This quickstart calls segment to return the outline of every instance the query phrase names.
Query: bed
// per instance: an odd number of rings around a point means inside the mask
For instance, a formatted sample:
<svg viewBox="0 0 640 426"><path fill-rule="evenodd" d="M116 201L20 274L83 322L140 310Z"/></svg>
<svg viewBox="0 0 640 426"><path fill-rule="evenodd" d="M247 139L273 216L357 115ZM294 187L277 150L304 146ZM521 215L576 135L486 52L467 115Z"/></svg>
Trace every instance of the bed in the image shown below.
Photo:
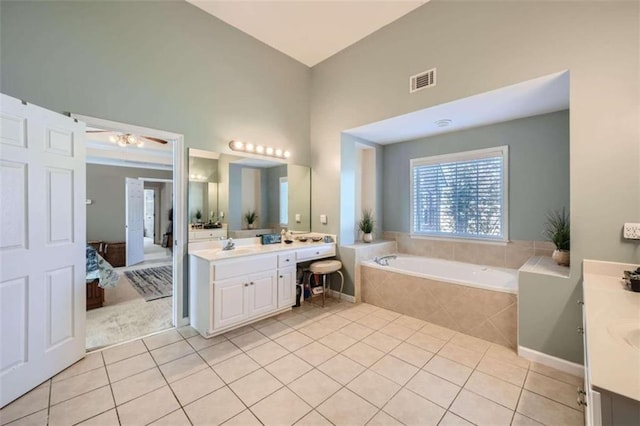
<svg viewBox="0 0 640 426"><path fill-rule="evenodd" d="M92 245L87 245L86 250L86 282L87 286L86 297L86 309L89 310L102 307L104 302L104 288L114 288L117 284L119 276L113 268L98 252Z"/></svg>

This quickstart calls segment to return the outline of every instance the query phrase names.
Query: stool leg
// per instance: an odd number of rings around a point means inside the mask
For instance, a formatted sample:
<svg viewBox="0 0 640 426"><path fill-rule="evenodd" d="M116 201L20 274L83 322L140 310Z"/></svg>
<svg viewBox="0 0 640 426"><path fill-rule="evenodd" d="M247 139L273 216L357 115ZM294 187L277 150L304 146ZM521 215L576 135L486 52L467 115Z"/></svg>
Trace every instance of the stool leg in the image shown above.
<svg viewBox="0 0 640 426"><path fill-rule="evenodd" d="M325 306L326 288L326 280L327 274L323 274L323 291L322 304L323 308Z"/></svg>
<svg viewBox="0 0 640 426"><path fill-rule="evenodd" d="M339 300L341 300L341 296L343 291L344 281L344 276L340 270L337 270L339 271L335 271L340 275L341 279L340 292L339 296Z"/></svg>

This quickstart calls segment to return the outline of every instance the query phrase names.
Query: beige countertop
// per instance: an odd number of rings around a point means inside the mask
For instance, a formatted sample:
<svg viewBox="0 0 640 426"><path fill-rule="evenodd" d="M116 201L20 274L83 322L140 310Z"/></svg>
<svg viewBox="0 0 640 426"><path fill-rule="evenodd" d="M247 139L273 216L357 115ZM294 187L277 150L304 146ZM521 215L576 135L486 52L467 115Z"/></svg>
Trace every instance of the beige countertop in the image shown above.
<svg viewBox="0 0 640 426"><path fill-rule="evenodd" d="M587 347L589 370L592 385L597 387L635 400L640 402L640 294L627 290L622 278L624 270L636 269L637 265L598 261L584 260L583 267L583 285L587 340Z"/></svg>

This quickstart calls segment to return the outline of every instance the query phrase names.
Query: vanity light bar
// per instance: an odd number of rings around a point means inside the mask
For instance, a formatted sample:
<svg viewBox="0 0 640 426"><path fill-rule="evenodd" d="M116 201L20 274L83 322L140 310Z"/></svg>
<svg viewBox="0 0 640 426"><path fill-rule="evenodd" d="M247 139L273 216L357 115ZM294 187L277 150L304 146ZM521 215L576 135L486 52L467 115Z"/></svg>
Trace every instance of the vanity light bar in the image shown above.
<svg viewBox="0 0 640 426"><path fill-rule="evenodd" d="M290 158L290 151L279 148L275 148L268 146L266 147L262 145L255 145L252 143L247 143L237 140L233 140L229 142L229 146L233 151L244 152L262 155L275 157L282 158Z"/></svg>

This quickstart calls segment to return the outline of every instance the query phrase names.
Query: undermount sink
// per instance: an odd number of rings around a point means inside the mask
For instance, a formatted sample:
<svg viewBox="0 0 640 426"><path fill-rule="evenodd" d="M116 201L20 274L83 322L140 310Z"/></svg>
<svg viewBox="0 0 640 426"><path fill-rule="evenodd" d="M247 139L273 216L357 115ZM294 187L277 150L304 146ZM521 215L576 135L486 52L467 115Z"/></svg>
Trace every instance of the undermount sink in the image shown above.
<svg viewBox="0 0 640 426"><path fill-rule="evenodd" d="M250 248L235 248L237 249L227 250L219 250L215 253L216 257L225 257L243 255L250 254L258 252L258 249Z"/></svg>
<svg viewBox="0 0 640 426"><path fill-rule="evenodd" d="M614 323L607 328L610 335L615 338L623 341L630 346L636 349L640 350L640 326L637 319L633 319Z"/></svg>

